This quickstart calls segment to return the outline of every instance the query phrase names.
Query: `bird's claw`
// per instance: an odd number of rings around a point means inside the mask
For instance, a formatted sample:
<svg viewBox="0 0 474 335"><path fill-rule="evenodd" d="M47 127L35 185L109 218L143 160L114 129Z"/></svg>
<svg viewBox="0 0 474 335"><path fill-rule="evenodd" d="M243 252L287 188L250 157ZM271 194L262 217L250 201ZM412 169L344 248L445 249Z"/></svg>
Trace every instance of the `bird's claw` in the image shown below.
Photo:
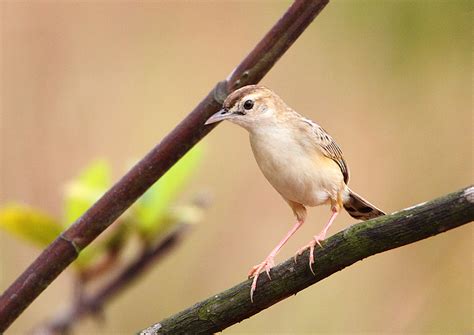
<svg viewBox="0 0 474 335"><path fill-rule="evenodd" d="M309 248L310 252L309 257L309 266L312 273L315 274L312 268L312 266L314 263L314 249L316 242L315 240L311 240L308 244L298 250L294 257L295 263L298 256L299 256L305 251Z"/></svg>
<svg viewBox="0 0 474 335"><path fill-rule="evenodd" d="M321 243L324 239L324 236L321 236L321 234L313 237L313 239L306 245L297 251L297 252L294 257L295 264L297 261L297 257L301 255L305 250L309 248L310 253L309 254L309 266L311 271L315 276L315 273L312 266L314 263L314 249L317 243L322 249L323 247Z"/></svg>
<svg viewBox="0 0 474 335"><path fill-rule="evenodd" d="M248 277L249 279L253 277L250 294L251 301L253 304L253 295L256 289L258 278L263 269L266 273L269 279L271 280L270 271L271 269L274 265L274 261L273 257L267 257L263 262L259 264L254 266L250 271Z"/></svg>
<svg viewBox="0 0 474 335"><path fill-rule="evenodd" d="M323 247L324 246L320 243L324 241L326 237L324 236L327 235L322 233L320 234L319 234L313 237L313 241L315 241L322 249Z"/></svg>

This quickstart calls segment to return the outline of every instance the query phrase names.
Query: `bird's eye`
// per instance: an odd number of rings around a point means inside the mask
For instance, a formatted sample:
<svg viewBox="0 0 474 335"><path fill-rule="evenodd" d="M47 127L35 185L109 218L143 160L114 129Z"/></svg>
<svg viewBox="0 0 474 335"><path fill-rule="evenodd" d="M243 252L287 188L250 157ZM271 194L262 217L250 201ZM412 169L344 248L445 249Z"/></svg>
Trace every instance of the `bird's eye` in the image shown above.
<svg viewBox="0 0 474 335"><path fill-rule="evenodd" d="M246 100L244 103L243 107L245 108L243 109L249 110L253 108L254 104L255 103L251 100Z"/></svg>

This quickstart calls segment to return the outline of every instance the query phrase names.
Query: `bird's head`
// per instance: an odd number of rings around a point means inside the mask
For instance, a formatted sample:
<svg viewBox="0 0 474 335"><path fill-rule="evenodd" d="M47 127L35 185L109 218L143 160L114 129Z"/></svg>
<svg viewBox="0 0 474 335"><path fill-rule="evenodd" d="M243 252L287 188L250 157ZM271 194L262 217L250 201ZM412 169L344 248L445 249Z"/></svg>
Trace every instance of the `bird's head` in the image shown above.
<svg viewBox="0 0 474 335"><path fill-rule="evenodd" d="M284 104L278 96L266 87L254 85L248 85L233 92L225 99L222 109L213 115L206 121L206 125L224 120L228 120L245 128L250 131L256 127L261 127L266 124L272 123L276 117L276 113L280 110L278 104Z"/></svg>

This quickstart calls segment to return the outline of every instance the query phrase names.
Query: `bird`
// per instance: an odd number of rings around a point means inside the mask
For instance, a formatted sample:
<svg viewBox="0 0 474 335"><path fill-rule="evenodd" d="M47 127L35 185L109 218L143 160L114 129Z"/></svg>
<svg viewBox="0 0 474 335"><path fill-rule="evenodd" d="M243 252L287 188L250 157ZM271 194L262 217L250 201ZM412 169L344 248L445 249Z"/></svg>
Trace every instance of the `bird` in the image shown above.
<svg viewBox="0 0 474 335"><path fill-rule="evenodd" d="M258 85L248 85L234 91L227 96L220 110L207 119L205 125L227 120L246 129L249 134L250 144L258 166L268 181L287 203L296 217L296 222L282 239L262 262L251 268L248 278L253 278L250 293L252 303L259 275L264 271L271 280L270 270L274 265L274 259L282 247L305 222L307 215L307 208L322 205L330 205L331 217L320 233L314 236L309 243L297 251L295 258L309 248L309 266L313 275L314 249L316 245L322 247L321 242L325 240L328 230L343 207L354 219L369 220L386 214L353 191L348 187L349 177L349 170L340 148L333 138L317 123L299 114L291 108L271 89Z"/></svg>

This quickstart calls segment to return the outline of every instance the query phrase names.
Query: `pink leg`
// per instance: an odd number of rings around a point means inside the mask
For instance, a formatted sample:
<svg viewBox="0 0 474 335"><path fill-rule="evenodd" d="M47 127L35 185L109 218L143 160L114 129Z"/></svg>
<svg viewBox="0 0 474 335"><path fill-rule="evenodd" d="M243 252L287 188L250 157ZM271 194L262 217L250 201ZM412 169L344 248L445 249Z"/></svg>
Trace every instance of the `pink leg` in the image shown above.
<svg viewBox="0 0 474 335"><path fill-rule="evenodd" d="M310 269L313 274L315 274L312 268L312 264L314 264L314 248L316 244L317 243L321 248L322 246L320 242L324 240L326 237L327 232L330 227L334 221L338 213L338 211L334 209L333 208L333 212L328 223L327 223L323 229L319 234L314 236L312 240L305 246L299 250L298 251L295 255L295 262L297 256L300 255L309 247L310 251L309 263Z"/></svg>
<svg viewBox="0 0 474 335"><path fill-rule="evenodd" d="M253 280L251 288L250 297L253 303L253 294L256 288L258 277L260 273L263 269L265 270L269 279L271 279L270 274L270 270L274 265L274 258L278 253L283 246L296 231L300 228L304 221L298 220L295 224L291 229L279 243L271 252L262 263L256 265L250 270L249 274L249 278L253 277Z"/></svg>
<svg viewBox="0 0 474 335"><path fill-rule="evenodd" d="M327 232L330 227L334 221L336 217L339 212L337 210L333 210L333 214L331 216L329 221L323 229L318 235L314 236L314 239L319 246L322 247L320 241L323 241L326 237Z"/></svg>

